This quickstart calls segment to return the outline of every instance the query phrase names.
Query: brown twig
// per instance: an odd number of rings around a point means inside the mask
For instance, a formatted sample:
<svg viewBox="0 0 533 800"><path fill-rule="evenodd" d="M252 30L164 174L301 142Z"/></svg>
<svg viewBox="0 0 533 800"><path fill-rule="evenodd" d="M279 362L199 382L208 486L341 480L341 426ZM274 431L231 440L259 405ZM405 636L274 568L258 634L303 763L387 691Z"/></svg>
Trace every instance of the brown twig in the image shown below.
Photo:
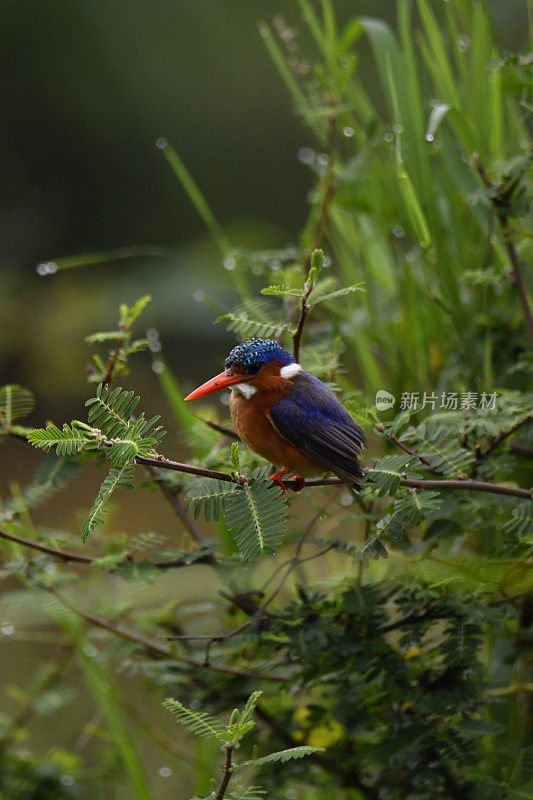
<svg viewBox="0 0 533 800"><path fill-rule="evenodd" d="M117 362L118 359L126 337L126 332L124 332L124 337L118 340L117 344L113 352L110 357L106 370L106 372L102 379L102 384L105 385L109 384L112 381Z"/></svg>
<svg viewBox="0 0 533 800"><path fill-rule="evenodd" d="M195 659L176 653L165 645L153 641L127 630L104 618L77 608L61 594L51 587L41 585L40 588L51 593L64 605L93 626L106 630L121 638L134 643L155 654L167 658L174 658L190 666L201 669L206 669L234 676L274 682L289 682L291 677L268 672L257 672L241 668L211 664L205 664Z"/></svg>
<svg viewBox="0 0 533 800"><path fill-rule="evenodd" d="M43 544L0 530L0 538L7 540L28 548L36 550L57 558L65 562L71 562L85 564L91 564L98 561L98 557L79 554L47 546ZM157 569L177 568L191 565L185 558L165 561L149 561ZM201 556L192 563L196 564L200 563L205 564L216 565L217 561L213 555L206 553L205 556ZM133 558L129 554L125 554L124 558L133 563Z"/></svg>
<svg viewBox="0 0 533 800"><path fill-rule="evenodd" d="M434 472L429 461L408 447L395 436L395 435L387 433L384 428L383 424L380 423L375 430L389 441L394 444L406 453L418 459L424 467L430 471Z"/></svg>
<svg viewBox="0 0 533 800"><path fill-rule="evenodd" d="M189 514L181 501L179 494L180 489L173 489L163 478L159 476L157 470L152 467L148 467L148 471L173 509L176 514L189 532L194 540L198 543L203 543L206 539L197 526L194 520Z"/></svg>
<svg viewBox="0 0 533 800"><path fill-rule="evenodd" d="M493 206L500 225L505 246L511 263L513 280L518 292L530 341L533 345L533 316L529 302L526 285L520 260L510 233L508 207L512 196L520 182L522 176L520 174L500 195L490 192L488 196ZM490 190L494 190L494 185L489 178L481 162L478 153L473 153L472 160L486 188ZM533 157L533 150L530 150L530 158Z"/></svg>
<svg viewBox="0 0 533 800"><path fill-rule="evenodd" d="M478 454L478 459L485 459L504 441L524 425L533 419L533 415L529 413L509 429L501 431L497 437L493 441L486 449Z"/></svg>
<svg viewBox="0 0 533 800"><path fill-rule="evenodd" d="M310 307L307 301L314 287L309 281L309 275L313 250L321 247L328 223L330 206L334 194L333 171L333 149L335 137L337 117L333 111L328 118L328 125L326 141L326 154L328 158L327 170L322 183L321 199L318 219L311 246L308 252L306 260L306 281L303 294L301 299L300 314L296 330L293 335L293 352L295 360L298 361L302 335L306 321L310 311ZM334 107L336 103L333 98L330 104Z"/></svg>
<svg viewBox="0 0 533 800"><path fill-rule="evenodd" d="M467 479L455 480L431 480L400 478L400 485L410 488L415 488L423 490L445 490L456 489L468 491L478 491L532 499L531 490L520 488ZM222 481L238 484L242 483L242 479L235 478L230 474L173 461L162 456L151 458L138 456L133 460L138 464L146 465L162 469L167 469L197 475ZM306 480L304 488L333 485L344 485L340 478L320 478ZM298 489L299 483L294 479L284 481L286 487Z"/></svg>
<svg viewBox="0 0 533 800"><path fill-rule="evenodd" d="M210 419L205 419L200 417L196 417L203 423L215 430L221 433L226 437L234 439L239 440L239 436L233 428L229 427Z"/></svg>
<svg viewBox="0 0 533 800"><path fill-rule="evenodd" d="M223 800L234 770L232 758L235 745L228 743L224 744L225 754L225 762L222 768L223 772L223 777L216 795L216 800Z"/></svg>

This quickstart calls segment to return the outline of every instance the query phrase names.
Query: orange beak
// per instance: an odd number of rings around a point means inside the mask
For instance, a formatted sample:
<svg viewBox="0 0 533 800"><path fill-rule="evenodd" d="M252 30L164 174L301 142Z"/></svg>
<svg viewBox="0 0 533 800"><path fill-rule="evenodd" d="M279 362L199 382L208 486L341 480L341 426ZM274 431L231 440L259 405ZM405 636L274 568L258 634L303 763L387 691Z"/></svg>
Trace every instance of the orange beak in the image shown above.
<svg viewBox="0 0 533 800"><path fill-rule="evenodd" d="M198 398L224 388L241 382L248 376L231 374L226 371L224 371L200 386L183 399L186 401Z"/></svg>

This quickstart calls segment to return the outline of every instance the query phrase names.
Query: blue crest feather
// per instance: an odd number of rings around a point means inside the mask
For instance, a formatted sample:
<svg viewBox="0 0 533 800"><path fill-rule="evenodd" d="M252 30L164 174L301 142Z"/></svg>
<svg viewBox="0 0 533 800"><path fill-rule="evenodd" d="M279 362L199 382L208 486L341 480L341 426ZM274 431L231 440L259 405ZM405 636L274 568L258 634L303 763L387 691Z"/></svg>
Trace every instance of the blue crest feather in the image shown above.
<svg viewBox="0 0 533 800"><path fill-rule="evenodd" d="M295 362L294 357L274 340L257 338L253 338L245 341L239 345L232 349L225 361L226 368L240 366L248 368L256 366L261 366L275 359L280 361L283 366Z"/></svg>

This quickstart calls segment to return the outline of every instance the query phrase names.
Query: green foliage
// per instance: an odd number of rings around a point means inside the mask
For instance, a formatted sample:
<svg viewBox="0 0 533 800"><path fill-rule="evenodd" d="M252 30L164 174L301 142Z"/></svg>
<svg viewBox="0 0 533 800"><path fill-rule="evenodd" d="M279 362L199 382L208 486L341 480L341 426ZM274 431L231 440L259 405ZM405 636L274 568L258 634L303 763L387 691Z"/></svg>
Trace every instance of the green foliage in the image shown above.
<svg viewBox="0 0 533 800"><path fill-rule="evenodd" d="M270 482L252 478L224 497L224 516L229 529L233 532L239 550L247 560L256 560L266 553L273 553L282 542L286 529L287 510L285 496L276 498L275 487Z"/></svg>
<svg viewBox="0 0 533 800"><path fill-rule="evenodd" d="M234 332L243 338L258 337L274 338L278 337L285 331L289 331L289 326L284 322L278 322L272 319L273 316L271 307L256 301L247 300L243 306L232 313L221 315L215 322L228 321L227 329Z"/></svg>
<svg viewBox="0 0 533 800"><path fill-rule="evenodd" d="M88 446L95 447L99 445L99 440L97 434L90 426L74 421L71 426L64 422L62 430L50 422L45 429L35 429L28 434L28 442L39 449L49 451L55 447L57 456L71 456L89 448Z"/></svg>
<svg viewBox="0 0 533 800"><path fill-rule="evenodd" d="M381 497L387 495L395 495L399 488L401 478L406 476L407 472L419 463L417 458L409 455L395 455L391 456L386 456L377 460L372 468L365 470L372 481L371 490Z"/></svg>
<svg viewBox="0 0 533 800"><path fill-rule="evenodd" d="M259 767L278 762L285 763L291 760L303 758L324 749L319 747L307 746L296 747L272 753L265 756L238 763L233 763L233 750L240 745L241 740L255 727L253 715L262 694L260 690L250 695L241 713L236 707L232 713L228 724L224 726L215 718L203 712L195 711L187 707L175 698L167 698L163 704L189 732L197 736L214 740L222 743L222 748L226 753L226 765L223 770L231 775L248 767ZM230 794L229 797L249 798L263 794L257 787L241 787L236 794ZM216 797L223 797L221 788Z"/></svg>
<svg viewBox="0 0 533 800"><path fill-rule="evenodd" d="M99 354L93 354L93 362L90 367L89 381L96 383L107 383L112 377L124 376L128 374L128 361L131 355L142 352L149 348L152 343L149 339L133 339L132 328L135 323L151 299L151 295L146 295L137 300L131 308L126 304L121 304L119 311L120 317L117 330L111 331L97 332L86 337L86 342L90 344L110 342L115 342L113 349L109 351L107 365Z"/></svg>
<svg viewBox="0 0 533 800"><path fill-rule="evenodd" d="M105 505L109 499L114 490L118 488L127 489L134 489L134 482L133 468L127 465L123 465L120 469L111 469L108 475L103 482L96 499L90 510L89 514L82 524L81 533L82 541L86 541L88 537L95 527L105 525L104 518L109 512Z"/></svg>

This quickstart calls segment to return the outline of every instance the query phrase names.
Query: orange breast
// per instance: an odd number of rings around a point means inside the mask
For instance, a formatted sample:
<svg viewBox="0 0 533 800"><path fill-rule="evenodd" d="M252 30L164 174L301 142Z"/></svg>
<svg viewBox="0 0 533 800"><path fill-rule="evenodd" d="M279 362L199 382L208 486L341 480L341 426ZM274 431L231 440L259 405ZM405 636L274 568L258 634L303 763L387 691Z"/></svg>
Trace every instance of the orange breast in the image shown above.
<svg viewBox="0 0 533 800"><path fill-rule="evenodd" d="M274 427L268 416L268 410L274 401L285 395L286 391L273 390L275 393L263 391L259 391L248 400L236 392L232 391L230 401L230 411L235 428L239 436L246 445L276 466L288 468L290 472L305 476L316 475L322 473L324 469L300 450L283 438Z"/></svg>

